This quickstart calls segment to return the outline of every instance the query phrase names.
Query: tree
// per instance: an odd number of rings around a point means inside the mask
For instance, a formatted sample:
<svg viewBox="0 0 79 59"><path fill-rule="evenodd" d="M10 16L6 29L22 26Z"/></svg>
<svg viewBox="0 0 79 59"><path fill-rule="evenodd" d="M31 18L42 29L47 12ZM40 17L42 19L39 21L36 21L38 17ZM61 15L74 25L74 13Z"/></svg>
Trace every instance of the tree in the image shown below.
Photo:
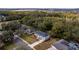
<svg viewBox="0 0 79 59"><path fill-rule="evenodd" d="M20 29L18 28L22 25L15 21L11 21L13 22L9 22L6 24L2 24L2 29L5 30L10 30L15 31L16 29Z"/></svg>
<svg viewBox="0 0 79 59"><path fill-rule="evenodd" d="M7 27L6 23L3 23L1 24L2 30L6 30L7 28Z"/></svg>
<svg viewBox="0 0 79 59"><path fill-rule="evenodd" d="M65 19L63 22L63 19L57 19L59 20L55 20L53 21L52 34L53 36L61 38L65 29Z"/></svg>
<svg viewBox="0 0 79 59"><path fill-rule="evenodd" d="M73 21L66 22L65 29L64 33L63 31L63 36L62 37L67 40L69 41L73 41L71 40L76 41L79 39L79 22L76 20L75 20Z"/></svg>
<svg viewBox="0 0 79 59"><path fill-rule="evenodd" d="M3 42L8 44L13 42L13 40L14 36L12 31L4 31L2 37L3 37L2 41L3 39Z"/></svg>
<svg viewBox="0 0 79 59"><path fill-rule="evenodd" d="M47 18L43 19L42 18L42 22L38 22L38 26L37 26L39 30L44 31L48 31L52 29L52 20L50 19L45 19Z"/></svg>

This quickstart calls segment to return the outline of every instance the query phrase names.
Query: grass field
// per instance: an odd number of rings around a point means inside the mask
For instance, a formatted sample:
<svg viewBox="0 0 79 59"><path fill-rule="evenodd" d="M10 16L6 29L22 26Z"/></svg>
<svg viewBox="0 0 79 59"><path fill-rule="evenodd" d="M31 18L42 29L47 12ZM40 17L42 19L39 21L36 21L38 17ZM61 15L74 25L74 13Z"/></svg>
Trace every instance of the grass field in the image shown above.
<svg viewBox="0 0 79 59"><path fill-rule="evenodd" d="M22 34L21 37L22 38L27 41L27 42L31 44L37 41L38 41L34 35Z"/></svg>
<svg viewBox="0 0 79 59"><path fill-rule="evenodd" d="M11 44L4 47L5 50L13 50L14 47L15 49L16 45L15 44Z"/></svg>

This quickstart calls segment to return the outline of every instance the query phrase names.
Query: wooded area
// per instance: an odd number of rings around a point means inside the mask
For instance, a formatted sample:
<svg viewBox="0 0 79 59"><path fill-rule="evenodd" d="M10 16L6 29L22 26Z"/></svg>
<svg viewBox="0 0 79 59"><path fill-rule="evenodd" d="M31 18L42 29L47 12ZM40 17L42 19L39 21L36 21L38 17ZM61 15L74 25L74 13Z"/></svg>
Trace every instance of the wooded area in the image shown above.
<svg viewBox="0 0 79 59"><path fill-rule="evenodd" d="M3 41L4 43L9 41L9 43L12 39L13 35L10 33L17 31L15 30L20 31L18 29L21 25L22 24L29 26L36 29L37 30L39 30L45 32L49 34L53 37L54 37L67 40L68 41L75 41L79 42L79 13L71 12L52 12L38 11L0 11L0 14L5 16L6 18L6 20L4 21L2 20L1 22L13 21L11 22L6 23L8 24L5 23L1 24L2 28L2 31L4 31L3 36L1 36L0 37ZM18 20L19 21L14 21L14 20ZM3 40L2 38L3 37Z"/></svg>

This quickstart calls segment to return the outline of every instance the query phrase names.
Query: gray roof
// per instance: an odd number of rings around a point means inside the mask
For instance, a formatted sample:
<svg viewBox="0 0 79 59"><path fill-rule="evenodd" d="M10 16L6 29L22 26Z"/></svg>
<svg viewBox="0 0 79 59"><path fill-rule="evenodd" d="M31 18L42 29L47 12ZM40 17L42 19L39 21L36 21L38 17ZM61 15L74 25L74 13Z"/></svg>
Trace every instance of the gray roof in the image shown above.
<svg viewBox="0 0 79 59"><path fill-rule="evenodd" d="M61 40L57 42L53 45L58 49L61 50L68 50L67 43L65 40Z"/></svg>
<svg viewBox="0 0 79 59"><path fill-rule="evenodd" d="M34 32L40 36L46 37L47 35L48 37L48 34L40 31L36 31L38 32Z"/></svg>
<svg viewBox="0 0 79 59"><path fill-rule="evenodd" d="M4 44L0 39L0 49Z"/></svg>
<svg viewBox="0 0 79 59"><path fill-rule="evenodd" d="M55 47L60 50L78 50L79 48L79 44L75 45L77 44L73 42L72 44L72 42L68 42L62 39L63 40L60 40L54 44Z"/></svg>
<svg viewBox="0 0 79 59"><path fill-rule="evenodd" d="M79 49L79 44L75 42L73 42L71 41L68 45L70 49L77 50Z"/></svg>
<svg viewBox="0 0 79 59"><path fill-rule="evenodd" d="M2 31L0 31L0 35L2 35Z"/></svg>

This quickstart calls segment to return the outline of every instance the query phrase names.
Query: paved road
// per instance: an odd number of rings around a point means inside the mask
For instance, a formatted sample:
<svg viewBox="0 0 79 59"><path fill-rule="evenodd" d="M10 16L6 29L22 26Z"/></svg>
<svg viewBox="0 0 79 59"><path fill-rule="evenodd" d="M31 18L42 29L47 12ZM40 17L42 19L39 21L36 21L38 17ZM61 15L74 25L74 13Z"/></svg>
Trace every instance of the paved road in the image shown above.
<svg viewBox="0 0 79 59"><path fill-rule="evenodd" d="M32 45L28 43L28 42L21 38L17 35L14 36L16 37L24 43L34 50L35 50L35 48L31 46Z"/></svg>
<svg viewBox="0 0 79 59"><path fill-rule="evenodd" d="M17 37L14 39L14 43L15 43L17 47L13 48L15 50L32 50L32 48L27 45L27 44Z"/></svg>

